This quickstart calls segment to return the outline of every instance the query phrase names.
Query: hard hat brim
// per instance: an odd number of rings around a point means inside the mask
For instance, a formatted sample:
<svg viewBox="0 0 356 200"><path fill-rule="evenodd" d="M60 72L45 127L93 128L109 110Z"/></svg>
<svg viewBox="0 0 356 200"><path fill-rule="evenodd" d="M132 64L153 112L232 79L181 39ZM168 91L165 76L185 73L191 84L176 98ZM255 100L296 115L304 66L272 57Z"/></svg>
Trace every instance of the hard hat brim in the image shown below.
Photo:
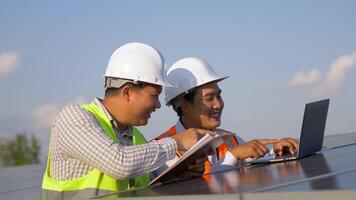
<svg viewBox="0 0 356 200"><path fill-rule="evenodd" d="M213 82L217 82L217 83L225 79L229 78L229 76L223 76L225 77L220 77L218 78L205 83L200 84L196 86L195 87L181 93L172 98L168 101L167 102L165 105L168 106L172 105L172 101L177 98L186 94L194 90L199 87L204 86L202 85L208 84Z"/></svg>

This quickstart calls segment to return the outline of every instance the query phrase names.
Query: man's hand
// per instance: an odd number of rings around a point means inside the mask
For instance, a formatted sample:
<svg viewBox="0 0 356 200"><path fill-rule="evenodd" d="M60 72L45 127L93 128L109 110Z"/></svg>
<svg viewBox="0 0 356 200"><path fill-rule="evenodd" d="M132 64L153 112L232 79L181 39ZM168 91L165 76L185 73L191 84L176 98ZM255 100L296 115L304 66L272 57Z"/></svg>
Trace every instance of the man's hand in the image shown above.
<svg viewBox="0 0 356 200"><path fill-rule="evenodd" d="M191 147L202 137L206 134L209 134L213 136L217 134L216 132L208 130L202 129L197 129L192 128L185 130L185 131L175 135L170 138L174 139L177 143L178 147L178 151L182 153L186 151Z"/></svg>
<svg viewBox="0 0 356 200"><path fill-rule="evenodd" d="M299 147L299 143L296 139L290 138L283 138L273 144L273 149L276 155L281 156L283 155L294 154L295 152Z"/></svg>
<svg viewBox="0 0 356 200"><path fill-rule="evenodd" d="M255 139L257 140L252 140L243 144L237 146L230 149L230 152L238 159L244 159L249 158L256 159L260 157L263 157L269 151L267 147L265 146L268 144L273 144L279 140L275 139Z"/></svg>

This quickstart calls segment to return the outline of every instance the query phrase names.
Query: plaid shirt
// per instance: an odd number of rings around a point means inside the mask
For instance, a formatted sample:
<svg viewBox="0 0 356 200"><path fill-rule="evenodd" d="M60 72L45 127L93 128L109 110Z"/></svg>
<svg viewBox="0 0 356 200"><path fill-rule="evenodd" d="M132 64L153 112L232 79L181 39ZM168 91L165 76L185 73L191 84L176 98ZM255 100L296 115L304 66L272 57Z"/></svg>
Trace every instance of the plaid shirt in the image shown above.
<svg viewBox="0 0 356 200"><path fill-rule="evenodd" d="M112 141L105 133L94 116L79 105L70 105L64 108L54 122L52 129L50 145L49 149L51 162L50 169L51 177L59 181L75 179L87 174L95 168L108 175L117 179L125 179L133 177L156 170L165 164L165 162L174 158L177 146L176 142L173 139L169 138L163 140L155 141L142 145L132 146L132 134L131 127L121 133L119 131L116 124L111 116L97 97L93 102L102 109L111 122L118 137L119 143Z"/></svg>

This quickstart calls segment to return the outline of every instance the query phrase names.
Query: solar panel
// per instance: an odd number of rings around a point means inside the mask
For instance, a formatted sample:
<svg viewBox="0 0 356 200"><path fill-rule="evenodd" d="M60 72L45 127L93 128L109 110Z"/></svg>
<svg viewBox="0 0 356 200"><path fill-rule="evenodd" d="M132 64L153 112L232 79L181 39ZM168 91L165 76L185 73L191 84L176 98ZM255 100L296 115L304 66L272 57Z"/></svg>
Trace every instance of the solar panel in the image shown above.
<svg viewBox="0 0 356 200"><path fill-rule="evenodd" d="M349 190L353 191L352 196L356 194L356 133L350 134L331 136L326 136L324 143L325 148L321 153L296 161L277 163L254 165L208 175L201 177L178 181L170 183L128 191L113 194L108 196L113 198L120 197L140 197L151 196L156 198L180 195L209 195L204 197L205 199L215 198L219 198L223 199L232 197L236 199L242 195L258 197L257 193L268 193L278 194L282 192L297 192L335 190L338 195L342 191L348 191L340 194L350 195ZM42 178L45 168L44 164L39 165L32 165L0 169L0 199L27 199L40 196L40 187L42 182Z"/></svg>

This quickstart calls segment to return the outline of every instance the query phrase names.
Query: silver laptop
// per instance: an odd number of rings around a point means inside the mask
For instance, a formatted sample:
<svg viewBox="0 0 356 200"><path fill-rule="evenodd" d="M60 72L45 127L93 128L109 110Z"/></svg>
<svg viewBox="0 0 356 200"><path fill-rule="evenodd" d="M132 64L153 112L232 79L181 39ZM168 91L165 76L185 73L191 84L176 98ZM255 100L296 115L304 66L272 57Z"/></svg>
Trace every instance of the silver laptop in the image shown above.
<svg viewBox="0 0 356 200"><path fill-rule="evenodd" d="M246 163L256 163L275 162L299 159L315 153L322 149L325 128L329 103L330 99L322 100L306 104L304 114L302 125L300 138L299 143L299 148L298 152L292 155L282 156L274 156L270 155L254 160L249 161Z"/></svg>

